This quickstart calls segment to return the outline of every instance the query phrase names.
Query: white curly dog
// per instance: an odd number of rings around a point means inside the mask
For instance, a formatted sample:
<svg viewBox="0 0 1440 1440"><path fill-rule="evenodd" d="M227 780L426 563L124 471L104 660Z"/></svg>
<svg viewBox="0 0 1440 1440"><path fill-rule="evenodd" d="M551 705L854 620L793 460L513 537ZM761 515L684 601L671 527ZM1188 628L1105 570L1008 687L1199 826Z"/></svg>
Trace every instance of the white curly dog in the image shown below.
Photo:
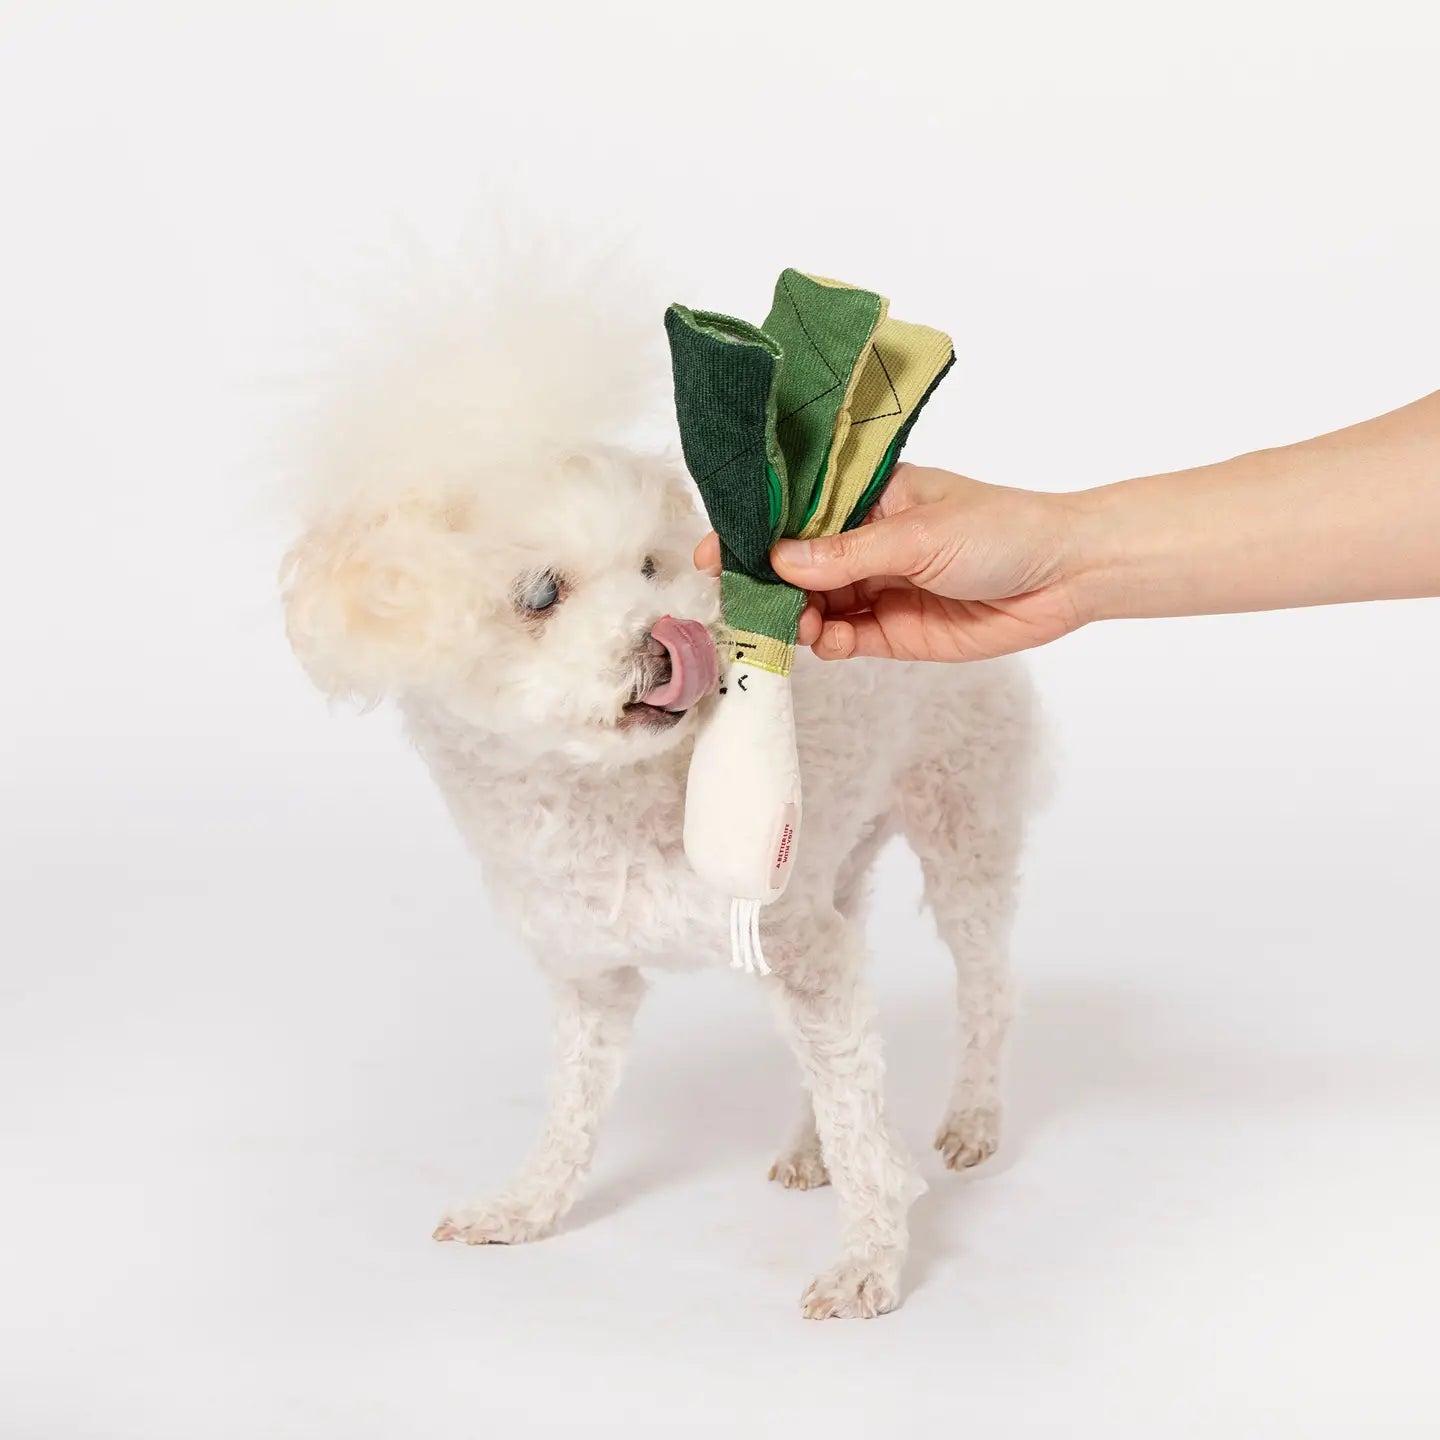
<svg viewBox="0 0 1440 1440"><path fill-rule="evenodd" d="M690 563L702 523L681 468L633 435L661 411L660 310L603 302L604 287L578 290L508 282L494 290L455 274L404 297L349 362L311 430L298 484L303 529L283 573L288 638L308 673L325 694L396 703L491 888L549 980L555 997L555 1067L545 1128L531 1156L503 1192L446 1214L434 1236L476 1244L536 1241L556 1228L583 1185L649 971L681 971L730 962L728 901L698 882L681 850L682 810L689 753L706 701L673 707L687 648L661 619L716 624L718 586ZM806 1317L874 1316L897 1305L910 1205L924 1187L885 1119L880 1042L862 986L866 877L887 838L902 835L921 860L927 900L957 970L958 1070L935 1142L949 1168L973 1166L995 1150L1000 1120L999 1064L1007 1018L1006 944L1029 787L1035 716L1026 672L1008 661L967 666L823 665L803 655L793 677L806 812L791 884L762 920L770 989L805 1085L804 1118L769 1174L787 1188L834 1185L843 1222L838 1260L803 1293Z"/></svg>

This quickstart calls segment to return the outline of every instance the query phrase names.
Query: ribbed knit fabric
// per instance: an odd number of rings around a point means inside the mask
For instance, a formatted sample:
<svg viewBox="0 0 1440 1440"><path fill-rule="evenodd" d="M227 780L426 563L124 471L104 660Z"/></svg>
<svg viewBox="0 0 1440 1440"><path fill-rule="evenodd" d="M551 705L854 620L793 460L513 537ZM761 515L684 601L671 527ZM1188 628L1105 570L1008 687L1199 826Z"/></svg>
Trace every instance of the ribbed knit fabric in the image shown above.
<svg viewBox="0 0 1440 1440"><path fill-rule="evenodd" d="M862 375L861 363L873 334L888 312L888 301L868 291L824 283L789 268L777 280L772 307L762 328L779 346L783 357L776 392L777 407L776 436L785 457L789 492L789 522L783 529L784 534L797 534L818 499L827 467L843 439L856 383Z"/></svg>
<svg viewBox="0 0 1440 1440"><path fill-rule="evenodd" d="M861 522L869 507L860 508L862 498L869 494L871 505L881 489L874 479L892 469L908 432L936 381L954 360L950 338L939 331L886 317L876 329L858 366L847 432L838 443L823 490L823 498L799 533L806 538L833 533Z"/></svg>
<svg viewBox="0 0 1440 1440"><path fill-rule="evenodd" d="M877 498L922 407L954 359L949 339L939 332L888 319L888 301L873 293L786 269L777 282L773 306L763 330L728 316L671 305L664 318L671 351L676 409L685 459L722 545L722 609L731 659L788 675L805 596L780 580L769 563L769 549L781 536L833 534L860 523Z"/></svg>
<svg viewBox="0 0 1440 1440"><path fill-rule="evenodd" d="M848 530L860 525L876 503L922 410L954 364L955 358L952 348L940 369L904 420L871 479L869 485L852 508L842 528Z"/></svg>
<svg viewBox="0 0 1440 1440"><path fill-rule="evenodd" d="M769 562L769 548L782 533L788 508L786 463L775 437L781 347L759 329L731 317L672 305L666 312L665 323L671 351L676 408L685 460L721 541L723 568L782 585Z"/></svg>
<svg viewBox="0 0 1440 1440"><path fill-rule="evenodd" d="M726 642L733 653L723 657L733 660L744 659L780 674L788 674L792 668L794 644L806 596L803 592L783 582L763 582L738 572L722 571L722 610L727 628Z"/></svg>

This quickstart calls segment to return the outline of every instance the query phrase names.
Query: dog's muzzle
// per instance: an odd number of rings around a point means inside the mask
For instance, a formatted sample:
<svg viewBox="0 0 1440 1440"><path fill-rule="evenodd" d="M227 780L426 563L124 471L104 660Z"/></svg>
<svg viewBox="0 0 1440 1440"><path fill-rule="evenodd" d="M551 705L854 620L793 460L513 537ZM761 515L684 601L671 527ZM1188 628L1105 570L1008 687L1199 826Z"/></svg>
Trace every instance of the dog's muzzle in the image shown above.
<svg viewBox="0 0 1440 1440"><path fill-rule="evenodd" d="M659 648L669 659L669 677L638 698L645 704L673 712L685 712L717 687L719 675L718 657L714 641L707 627L695 620L679 620L667 615L656 622L650 632L650 644Z"/></svg>

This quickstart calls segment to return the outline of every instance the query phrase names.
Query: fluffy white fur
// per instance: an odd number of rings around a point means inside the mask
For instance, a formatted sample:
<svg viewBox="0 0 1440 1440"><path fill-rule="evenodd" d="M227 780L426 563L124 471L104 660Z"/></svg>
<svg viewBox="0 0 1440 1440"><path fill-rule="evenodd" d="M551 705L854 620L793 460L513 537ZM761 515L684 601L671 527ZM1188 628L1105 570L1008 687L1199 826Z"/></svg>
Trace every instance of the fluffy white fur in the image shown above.
<svg viewBox="0 0 1440 1440"><path fill-rule="evenodd" d="M550 981L555 999L555 1059L548 1119L532 1155L501 1194L451 1210L434 1234L474 1244L534 1241L553 1231L581 1190L645 983L641 974L729 963L728 900L698 882L680 849L685 776L698 712L667 729L628 721L624 705L654 681L648 627L661 615L717 621L717 587L688 560L703 525L679 467L624 443L626 427L647 417L658 309L598 306L596 290L558 292L507 276L497 290L461 281L395 307L326 406L305 461L303 534L285 562L284 592L289 640L310 675L326 694L395 702L494 892ZM798 1061L806 1096L802 1123L769 1174L788 1188L835 1185L843 1222L837 1261L803 1293L805 1316L876 1316L897 1304L910 1204L923 1187L885 1120L880 1043L862 985L864 891L874 859L889 836L902 835L921 858L928 902L957 966L958 1068L935 1142L951 1169L977 1164L996 1148L1000 1116L999 1067L1007 1016L1005 951L1032 751L1032 696L1023 670L1009 662L974 666L820 665L803 656L795 669L795 703L807 809L790 889L763 914L764 949L775 973L766 984ZM546 574L558 578L560 601L539 615L522 603Z"/></svg>

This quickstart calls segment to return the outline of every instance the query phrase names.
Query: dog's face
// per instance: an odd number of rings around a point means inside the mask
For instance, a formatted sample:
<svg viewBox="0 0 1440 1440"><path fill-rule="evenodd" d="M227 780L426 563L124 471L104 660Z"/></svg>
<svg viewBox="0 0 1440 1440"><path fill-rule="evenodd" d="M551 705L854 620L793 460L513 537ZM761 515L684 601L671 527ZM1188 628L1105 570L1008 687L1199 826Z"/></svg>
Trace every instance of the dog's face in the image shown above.
<svg viewBox="0 0 1440 1440"><path fill-rule="evenodd" d="M714 648L708 632L718 619L718 587L690 564L698 519L677 474L665 463L598 447L564 457L536 471L389 501L385 506L332 515L314 525L287 558L285 594L288 637L320 689L373 702L387 697L439 710L519 761L554 753L588 763L628 763L672 746L691 728L695 706L714 684Z"/></svg>

